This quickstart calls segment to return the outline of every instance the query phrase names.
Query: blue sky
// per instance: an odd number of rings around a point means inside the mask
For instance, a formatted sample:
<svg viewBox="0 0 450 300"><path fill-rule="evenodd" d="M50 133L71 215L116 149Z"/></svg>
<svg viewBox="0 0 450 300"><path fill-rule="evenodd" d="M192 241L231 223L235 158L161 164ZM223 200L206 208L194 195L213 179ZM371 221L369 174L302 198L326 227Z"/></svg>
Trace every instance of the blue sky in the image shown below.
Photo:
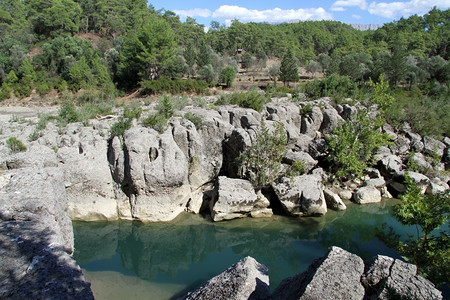
<svg viewBox="0 0 450 300"><path fill-rule="evenodd" d="M275 23L310 20L334 20L349 23L376 24L384 24L404 17L406 18L414 14L423 15L435 6L443 10L450 8L450 0L381 0L377 1L369 0L317 0L313 1L295 0L256 0L245 1L229 0L208 1L200 0L175 0L171 1L163 0L152 0L148 2L158 9L164 9L173 11L179 15L184 22L187 15L195 18L197 22L208 27L211 21L215 20L222 24L229 25L232 19L238 19L242 22L264 22Z"/></svg>

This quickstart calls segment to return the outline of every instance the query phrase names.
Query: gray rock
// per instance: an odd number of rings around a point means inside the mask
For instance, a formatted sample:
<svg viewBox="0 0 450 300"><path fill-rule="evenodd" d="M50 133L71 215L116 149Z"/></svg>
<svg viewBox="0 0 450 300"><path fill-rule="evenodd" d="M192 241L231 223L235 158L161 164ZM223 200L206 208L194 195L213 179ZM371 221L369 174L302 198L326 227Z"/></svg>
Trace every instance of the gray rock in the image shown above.
<svg viewBox="0 0 450 300"><path fill-rule="evenodd" d="M366 186L371 186L379 189L385 186L386 186L386 181L382 178L372 178L370 179L365 181L364 184Z"/></svg>
<svg viewBox="0 0 450 300"><path fill-rule="evenodd" d="M365 186L356 190L356 191L353 196L355 202L359 204L376 203L381 201L381 195L380 191L376 188L372 186Z"/></svg>
<svg viewBox="0 0 450 300"><path fill-rule="evenodd" d="M304 134L300 134L297 139L295 143L295 148L299 151L309 152L310 146L312 144L313 140L312 138Z"/></svg>
<svg viewBox="0 0 450 300"><path fill-rule="evenodd" d="M222 176L219 176L217 186L212 200L210 203L211 216L214 221L230 220L231 219L245 217L253 211L265 210L270 204L268 200L262 197L258 197L249 181L241 179L233 179Z"/></svg>
<svg viewBox="0 0 450 300"><path fill-rule="evenodd" d="M418 134L409 131L406 133L408 138L410 139L411 143L410 145L411 149L417 153L419 153L423 151L424 147L424 145L422 141L422 137Z"/></svg>
<svg viewBox="0 0 450 300"><path fill-rule="evenodd" d="M349 104L344 104L342 108L342 110L341 117L345 120L347 121L352 120L354 119L358 111L356 107L348 105Z"/></svg>
<svg viewBox="0 0 450 300"><path fill-rule="evenodd" d="M403 165L402 161L398 156L392 155L385 155L380 159L378 163L380 167L380 170L383 175L383 176L391 178L394 176L403 176Z"/></svg>
<svg viewBox="0 0 450 300"><path fill-rule="evenodd" d="M424 151L425 153L433 156L433 155L437 155L439 158L443 158L445 148L446 148L445 144L428 136L423 137L424 147Z"/></svg>
<svg viewBox="0 0 450 300"><path fill-rule="evenodd" d="M317 134L317 133L320 129L323 119L323 114L320 108L316 106L315 105L312 109L312 113L310 115L304 116L302 118L301 133L309 136L313 138L315 138Z"/></svg>
<svg viewBox="0 0 450 300"><path fill-rule="evenodd" d="M347 200L351 200L353 196L353 195L352 191L351 191L347 189L343 189L338 192L338 194L341 198L342 199Z"/></svg>
<svg viewBox="0 0 450 300"><path fill-rule="evenodd" d="M0 255L2 263L0 265L0 299L94 299L89 283L85 281L83 274L73 258L67 253L65 248L52 242L51 236L55 235L54 228L48 227L41 220L35 221L26 220L22 221L10 221L0 222Z"/></svg>
<svg viewBox="0 0 450 300"><path fill-rule="evenodd" d="M49 244L66 249L71 254L73 250L73 233L72 224L67 212L67 201L62 172L57 168L47 168L43 169L31 168L23 168L6 175L0 175L9 177L0 194L0 219L7 221L11 220L24 221L39 221L41 226L48 229L48 234L47 239Z"/></svg>
<svg viewBox="0 0 450 300"><path fill-rule="evenodd" d="M395 154L404 154L408 152L410 150L411 142L408 138L401 136L397 136L397 137L394 141L394 145L390 147Z"/></svg>
<svg viewBox="0 0 450 300"><path fill-rule="evenodd" d="M328 145L325 139L314 139L309 145L308 151L307 151L312 157L316 159L320 157L323 157L327 152L327 147Z"/></svg>
<svg viewBox="0 0 450 300"><path fill-rule="evenodd" d="M321 125L320 131L324 134L326 134L331 133L334 129L338 127L339 123L344 121L343 120L342 118L339 114L334 108L325 108L323 112L323 121Z"/></svg>
<svg viewBox="0 0 450 300"><path fill-rule="evenodd" d="M425 156L421 153L414 153L414 154L410 159L414 166L415 164L419 169L424 170L430 170L432 169L432 165L426 160Z"/></svg>
<svg viewBox="0 0 450 300"><path fill-rule="evenodd" d="M183 212L191 196L191 190L188 180L189 162L174 140L170 130L160 134L151 129L136 126L127 131L124 136L124 144L123 148L119 143L114 141L108 157L113 177L128 197L131 208L131 216L142 221L168 221L174 219L179 213Z"/></svg>
<svg viewBox="0 0 450 300"><path fill-rule="evenodd" d="M381 300L390 299L394 296L403 299L442 299L442 295L440 291L436 289L432 283L417 274L417 266L406 263L402 261L379 255L375 259L361 279L367 291L366 296L370 296Z"/></svg>
<svg viewBox="0 0 450 300"><path fill-rule="evenodd" d="M55 152L47 146L36 144L29 148L27 152L21 152L8 156L5 160L5 164L7 169L17 169L29 167L35 167L39 168L50 167L57 167L58 163Z"/></svg>
<svg viewBox="0 0 450 300"><path fill-rule="evenodd" d="M294 162L299 161L303 163L305 167L305 173L308 173L317 165L318 161L312 158L308 153L304 152L294 152L290 150L288 150L282 162L292 165Z"/></svg>
<svg viewBox="0 0 450 300"><path fill-rule="evenodd" d="M361 276L364 271L364 264L361 258L338 247L332 247L326 256L315 261L305 272L284 280L280 284L273 293L270 299L281 299L285 300L296 299L321 299L325 300L346 299L363 299L365 292L364 288L360 281Z"/></svg>
<svg viewBox="0 0 450 300"><path fill-rule="evenodd" d="M246 257L220 274L211 279L194 291L191 292L181 299L195 300L194 299L203 300L212 299L217 300L224 299L222 300L261 299L265 299L270 295L269 284L268 269L251 257Z"/></svg>
<svg viewBox="0 0 450 300"><path fill-rule="evenodd" d="M247 147L251 146L252 141L249 135L245 130L241 129L236 129L231 132L230 136L226 137L223 143L223 173L231 177L238 177L240 170L238 165L235 160L244 152Z"/></svg>
<svg viewBox="0 0 450 300"><path fill-rule="evenodd" d="M335 193L329 189L324 189L324 194L327 206L327 208L335 210L346 210L347 207L346 206L343 202L341 198L338 194Z"/></svg>
<svg viewBox="0 0 450 300"><path fill-rule="evenodd" d="M279 183L273 184L274 191L286 212L292 215L321 215L326 214L327 210L323 188L320 177L315 175L303 175L295 177L291 180L290 178L284 177Z"/></svg>
<svg viewBox="0 0 450 300"><path fill-rule="evenodd" d="M426 192L426 193L434 195L439 193L443 193L447 190L449 189L449 185L445 182L444 182L439 178L433 178L430 182L430 183Z"/></svg>
<svg viewBox="0 0 450 300"><path fill-rule="evenodd" d="M410 171L409 173L408 171L408 176L411 178L412 182L416 185L421 188L422 193L425 193L429 185L430 181L430 179L426 176L420 173Z"/></svg>

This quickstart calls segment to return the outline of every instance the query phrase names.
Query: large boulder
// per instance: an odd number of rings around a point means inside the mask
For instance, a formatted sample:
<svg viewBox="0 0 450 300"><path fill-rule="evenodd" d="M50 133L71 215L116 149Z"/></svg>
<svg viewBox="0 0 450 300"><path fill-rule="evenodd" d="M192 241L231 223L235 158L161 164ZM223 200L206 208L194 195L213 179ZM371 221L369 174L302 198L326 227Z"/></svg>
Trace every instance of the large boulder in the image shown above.
<svg viewBox="0 0 450 300"><path fill-rule="evenodd" d="M282 178L280 182L273 184L273 186L275 193L283 207L288 214L300 216L305 215L324 215L327 211L326 203L320 176L314 175L304 175L300 176L297 176L292 179L285 177Z"/></svg>
<svg viewBox="0 0 450 300"><path fill-rule="evenodd" d="M41 228L46 228L48 244L61 247L72 253L74 244L72 224L67 211L67 201L66 192L64 187L63 174L59 168L22 168L11 173L7 173L0 176L6 178L4 185L0 193L0 219L6 221L14 220L19 221L39 221Z"/></svg>
<svg viewBox="0 0 450 300"><path fill-rule="evenodd" d="M330 107L323 110L323 121L321 125L320 131L324 134L328 134L332 132L333 130L339 126L340 122L343 122L343 119L335 109L331 107Z"/></svg>
<svg viewBox="0 0 450 300"><path fill-rule="evenodd" d="M285 300L292 299L319 299L323 300L348 299L363 299L365 292L364 288L360 281L361 276L364 271L364 263L361 258L338 247L332 247L326 256L313 262L308 269L308 270L291 278L284 279L274 292L270 299L281 299Z"/></svg>
<svg viewBox="0 0 450 300"><path fill-rule="evenodd" d="M444 150L446 149L446 145L444 143L437 140L431 137L427 136L426 135L423 139L424 145L424 152L429 155L433 156L436 155L441 159L442 158L444 154Z"/></svg>
<svg viewBox="0 0 450 300"><path fill-rule="evenodd" d="M417 275L417 268L415 265L406 263L397 259L378 255L373 261L365 273L361 278L361 281L364 285L366 289L366 296L371 299L378 299L382 300L393 299L442 299L442 295L440 291L436 289L432 283L421 276Z"/></svg>
<svg viewBox="0 0 450 300"><path fill-rule="evenodd" d="M359 204L361 204L376 203L381 201L381 194L379 190L376 187L372 186L364 186L358 189L357 189L353 196L355 202Z"/></svg>
<svg viewBox="0 0 450 300"><path fill-rule="evenodd" d="M107 158L108 146L107 140L91 128L86 127L72 137L68 143L59 149L57 155L60 162L60 167L64 172L64 177L68 201L68 205L70 217L74 220L92 221L107 220L111 221L119 219L117 199L121 199L114 191L114 182L112 178Z"/></svg>
<svg viewBox="0 0 450 300"><path fill-rule="evenodd" d="M216 189L213 195L213 199L210 203L211 216L214 221L219 221L245 217L252 213L254 214L258 211L265 211L270 204L268 200L263 197L258 197L249 181L241 179L233 179L222 176L219 176Z"/></svg>
<svg viewBox="0 0 450 300"><path fill-rule="evenodd" d="M220 274L211 279L194 291L191 292L181 299L194 300L209 300L207 299L222 300L265 299L270 296L268 270L265 266L259 263L251 257L246 257Z"/></svg>
<svg viewBox="0 0 450 300"><path fill-rule="evenodd" d="M325 201L326 199L327 208L340 211L341 210L346 210L347 208L345 204L342 200L340 196L329 189L325 189L324 191Z"/></svg>
<svg viewBox="0 0 450 300"><path fill-rule="evenodd" d="M307 115L303 116L302 120L301 131L302 134L305 134L313 138L315 138L321 126L323 119L323 114L321 110L318 106L314 106L311 113Z"/></svg>
<svg viewBox="0 0 450 300"><path fill-rule="evenodd" d="M188 179L189 169L189 162L174 140L170 128L161 134L152 129L136 126L125 132L123 142L123 147L117 136L112 142L108 157L114 180L120 185L121 189L129 198L132 218L144 221L169 221L185 210L186 205L191 197L191 191Z"/></svg>
<svg viewBox="0 0 450 300"><path fill-rule="evenodd" d="M398 156L392 155L384 155L379 159L378 163L380 168L381 173L386 177L391 178L395 176L403 176L404 172L403 171L403 164L402 160Z"/></svg>
<svg viewBox="0 0 450 300"><path fill-rule="evenodd" d="M303 172L308 173L317 165L318 161L314 159L306 152L300 151L301 152L296 152L289 150L285 155L284 159L283 157L283 162L291 165L295 162L299 162L303 163L305 168Z"/></svg>
<svg viewBox="0 0 450 300"><path fill-rule="evenodd" d="M55 167L58 165L58 161L55 152L51 149L49 147L37 144L33 144L26 152L20 152L6 157L5 161L4 163L7 169L17 169L29 167L35 167L39 168L50 167Z"/></svg>

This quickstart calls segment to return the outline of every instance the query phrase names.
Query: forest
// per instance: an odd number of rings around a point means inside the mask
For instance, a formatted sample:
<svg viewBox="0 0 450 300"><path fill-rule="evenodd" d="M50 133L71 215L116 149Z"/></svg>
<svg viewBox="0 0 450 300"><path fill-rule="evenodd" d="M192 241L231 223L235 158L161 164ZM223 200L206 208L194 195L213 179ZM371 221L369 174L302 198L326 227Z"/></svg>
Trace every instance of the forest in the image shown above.
<svg viewBox="0 0 450 300"><path fill-rule="evenodd" d="M389 82L390 92L397 99L387 117L394 125L408 119L418 132L441 137L450 133L449 117L450 108L448 103L450 75L449 55L450 11L433 8L423 16L416 15L386 24L376 30L361 31L341 22L331 21L311 21L273 25L264 23L243 23L235 19L229 27L213 21L208 31L189 16L183 23L173 11L157 10L143 0L7 0L0 2L0 100L12 98L18 101L33 94L43 97L51 93L76 99L80 91L90 91L96 101L112 99L139 89L145 93L188 92L204 93L207 88L218 86L228 88L232 85L239 67L245 70L263 72L274 81L272 87L285 92L300 92L311 98L330 96L338 101L347 98L363 100L372 83L382 78ZM298 71L300 65L315 77L319 73L325 76L290 87L290 83L300 81ZM267 58L278 58L280 63L268 66ZM272 85L266 83L266 91Z"/></svg>

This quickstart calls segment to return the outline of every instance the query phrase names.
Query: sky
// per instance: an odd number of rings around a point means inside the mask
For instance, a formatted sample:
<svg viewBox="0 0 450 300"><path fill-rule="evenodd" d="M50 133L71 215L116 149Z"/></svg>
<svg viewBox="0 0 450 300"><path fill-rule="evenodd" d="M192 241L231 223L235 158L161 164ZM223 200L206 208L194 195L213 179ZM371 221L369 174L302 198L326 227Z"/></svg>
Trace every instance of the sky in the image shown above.
<svg viewBox="0 0 450 300"><path fill-rule="evenodd" d="M259 22L278 23L311 20L334 20L346 23L379 24L389 23L402 17L406 18L415 14L422 15L426 13L434 6L442 10L450 9L450 0L382 0L378 1L368 0L294 0L250 0L246 1L228 0L207 1L203 0L150 0L149 4L153 5L156 10L163 9L175 12L184 21L187 16L193 17L199 23L208 28L212 20L217 21L221 24L229 25L234 18L242 22Z"/></svg>

